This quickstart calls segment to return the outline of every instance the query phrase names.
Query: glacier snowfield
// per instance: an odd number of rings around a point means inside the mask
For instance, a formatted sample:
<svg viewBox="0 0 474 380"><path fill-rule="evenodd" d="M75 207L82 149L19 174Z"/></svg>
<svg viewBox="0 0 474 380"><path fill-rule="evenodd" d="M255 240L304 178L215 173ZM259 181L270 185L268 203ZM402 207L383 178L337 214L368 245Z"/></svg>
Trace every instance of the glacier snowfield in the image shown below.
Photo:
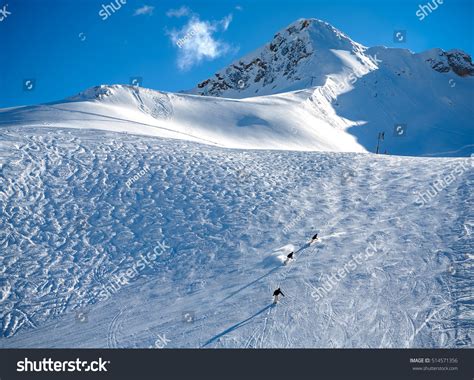
<svg viewBox="0 0 474 380"><path fill-rule="evenodd" d="M112 132L54 128L7 128L0 129L0 347L203 347L208 348L371 347L472 347L474 321L473 292L473 171L471 158L416 158L365 154L225 149L196 143ZM272 306L272 291L280 285L285 295L277 306ZM435 181L449 176L453 181L433 192ZM294 249L297 259L285 266L281 258ZM317 231L322 240L310 246L307 241ZM342 270L346 273L330 284L329 276ZM431 190L428 201L421 205L419 196ZM323 297L317 295L325 285Z"/></svg>

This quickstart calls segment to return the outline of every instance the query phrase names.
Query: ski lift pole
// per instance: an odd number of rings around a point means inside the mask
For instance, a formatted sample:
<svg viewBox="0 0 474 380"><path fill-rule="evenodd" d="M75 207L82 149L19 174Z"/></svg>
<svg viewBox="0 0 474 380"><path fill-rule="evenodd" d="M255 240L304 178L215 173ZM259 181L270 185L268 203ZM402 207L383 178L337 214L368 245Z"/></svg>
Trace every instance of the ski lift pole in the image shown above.
<svg viewBox="0 0 474 380"><path fill-rule="evenodd" d="M380 143L381 139L383 142L384 138L384 132L379 132L378 135L378 139L376 151L376 154L379 154Z"/></svg>

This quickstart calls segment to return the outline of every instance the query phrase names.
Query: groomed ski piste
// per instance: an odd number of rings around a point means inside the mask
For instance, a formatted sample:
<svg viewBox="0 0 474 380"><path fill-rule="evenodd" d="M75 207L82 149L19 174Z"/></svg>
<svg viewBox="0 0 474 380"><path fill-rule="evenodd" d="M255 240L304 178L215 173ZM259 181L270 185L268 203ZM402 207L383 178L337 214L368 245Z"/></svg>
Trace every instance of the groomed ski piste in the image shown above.
<svg viewBox="0 0 474 380"><path fill-rule="evenodd" d="M59 102L0 110L0 347L221 348L307 348L472 347L474 324L473 291L473 199L472 66L461 52L432 51L416 54L403 49L365 48L321 20L300 20L278 34L269 46L242 59L242 66L249 67L242 88L231 72L187 93L171 93L120 85L98 86ZM380 148L391 155L373 155L378 132L387 132ZM265 78L248 62L269 61ZM275 306L271 295L279 286L285 295ZM398 122L405 128L400 136L393 133ZM296 257L285 265L286 256L294 250ZM317 243L307 244L315 233L320 234Z"/></svg>

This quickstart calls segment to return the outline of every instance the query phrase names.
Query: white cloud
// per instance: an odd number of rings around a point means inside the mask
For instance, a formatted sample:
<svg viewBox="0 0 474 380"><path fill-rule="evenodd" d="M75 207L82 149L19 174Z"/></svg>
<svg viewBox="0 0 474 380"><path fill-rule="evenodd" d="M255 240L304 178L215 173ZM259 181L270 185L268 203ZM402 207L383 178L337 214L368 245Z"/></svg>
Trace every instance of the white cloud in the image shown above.
<svg viewBox="0 0 474 380"><path fill-rule="evenodd" d="M192 13L190 9L189 8L185 6L181 6L180 8L176 9L171 9L167 11L166 15L169 17L175 17L179 18L184 16L188 16Z"/></svg>
<svg viewBox="0 0 474 380"><path fill-rule="evenodd" d="M134 11L134 16L143 15L152 15L154 10L154 7L152 6L144 5L143 7L139 8Z"/></svg>
<svg viewBox="0 0 474 380"><path fill-rule="evenodd" d="M222 26L224 31L226 31L228 28L231 22L232 22L233 16L234 15L230 14L223 19L220 22Z"/></svg>
<svg viewBox="0 0 474 380"><path fill-rule="evenodd" d="M239 5L235 6L235 9L239 11L242 11L243 9L243 7Z"/></svg>
<svg viewBox="0 0 474 380"><path fill-rule="evenodd" d="M213 60L229 52L231 48L227 43L218 39L214 34L227 30L232 20L231 14L218 21L211 21L201 20L198 15L194 14L188 9L190 16L186 24L180 29L167 32L172 42L178 49L178 54L177 63L179 68L184 71L188 70L192 67L200 63L204 60Z"/></svg>

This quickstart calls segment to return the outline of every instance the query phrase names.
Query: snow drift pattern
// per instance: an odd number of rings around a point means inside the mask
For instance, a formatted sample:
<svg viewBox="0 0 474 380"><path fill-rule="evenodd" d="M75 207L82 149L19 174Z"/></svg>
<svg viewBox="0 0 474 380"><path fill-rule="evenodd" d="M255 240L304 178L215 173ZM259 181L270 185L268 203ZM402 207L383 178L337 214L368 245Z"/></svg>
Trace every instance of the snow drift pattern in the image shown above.
<svg viewBox="0 0 474 380"><path fill-rule="evenodd" d="M0 181L1 245L3 270L0 297L0 325L1 347L147 347L154 344L158 333L168 339L167 347L387 347L459 347L472 345L472 257L469 253L473 238L468 213L472 206L472 170L466 171L422 208L416 201L438 175L444 177L465 159L426 159L326 153L254 151L236 151L183 142L112 133L40 128L1 130L2 152ZM374 242L382 248L338 283L321 301L313 298L315 290L357 254ZM291 242L297 259L288 267L271 258ZM266 307L276 286L281 285L286 296L276 309ZM316 229L322 240L310 248L305 244ZM150 170L128 187L127 181L146 166ZM195 316L183 321L183 314Z"/></svg>

